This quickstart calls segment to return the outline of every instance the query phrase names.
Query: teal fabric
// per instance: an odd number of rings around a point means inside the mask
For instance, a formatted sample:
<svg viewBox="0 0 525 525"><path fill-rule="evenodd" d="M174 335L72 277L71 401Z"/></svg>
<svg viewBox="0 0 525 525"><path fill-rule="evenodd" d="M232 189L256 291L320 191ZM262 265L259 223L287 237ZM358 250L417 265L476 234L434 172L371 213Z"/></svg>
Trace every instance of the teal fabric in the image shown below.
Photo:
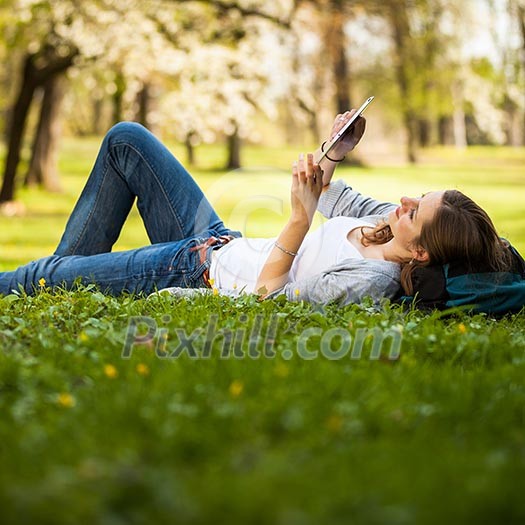
<svg viewBox="0 0 525 525"><path fill-rule="evenodd" d="M473 312L502 313L519 311L525 304L525 281L519 274L503 272L467 274L449 277L449 265L445 265L446 288L449 295L449 299L446 304L447 307L464 306L472 306Z"/></svg>

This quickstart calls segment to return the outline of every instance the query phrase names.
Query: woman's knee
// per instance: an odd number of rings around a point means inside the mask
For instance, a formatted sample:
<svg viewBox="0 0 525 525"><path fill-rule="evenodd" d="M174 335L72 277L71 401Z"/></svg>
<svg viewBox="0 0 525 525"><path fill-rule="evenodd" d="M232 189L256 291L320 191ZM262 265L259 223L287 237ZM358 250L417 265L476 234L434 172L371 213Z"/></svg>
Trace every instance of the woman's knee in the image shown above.
<svg viewBox="0 0 525 525"><path fill-rule="evenodd" d="M109 144L124 143L133 143L136 141L142 141L151 136L151 133L142 125L136 122L127 121L123 121L116 124L110 128L105 137Z"/></svg>

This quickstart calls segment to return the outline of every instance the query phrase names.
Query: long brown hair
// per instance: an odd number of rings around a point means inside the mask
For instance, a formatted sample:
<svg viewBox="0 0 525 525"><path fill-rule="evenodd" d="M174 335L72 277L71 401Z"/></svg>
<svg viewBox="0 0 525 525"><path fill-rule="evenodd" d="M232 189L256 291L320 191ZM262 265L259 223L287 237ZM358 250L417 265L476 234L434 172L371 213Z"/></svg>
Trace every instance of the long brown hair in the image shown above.
<svg viewBox="0 0 525 525"><path fill-rule="evenodd" d="M428 253L429 258L426 262L414 261L403 265L401 273L401 284L406 293L410 295L413 291L412 274L417 267L435 264L445 264L460 260L470 272L482 267L482 271L504 271L511 266L511 255L507 244L499 237L492 221L486 212L471 199L456 189L444 192L442 202L432 220L423 224L420 236L413 241L414 245L423 247ZM394 238L388 223L382 223L374 228L366 230L362 228L362 244L366 246L373 244L383 244Z"/></svg>

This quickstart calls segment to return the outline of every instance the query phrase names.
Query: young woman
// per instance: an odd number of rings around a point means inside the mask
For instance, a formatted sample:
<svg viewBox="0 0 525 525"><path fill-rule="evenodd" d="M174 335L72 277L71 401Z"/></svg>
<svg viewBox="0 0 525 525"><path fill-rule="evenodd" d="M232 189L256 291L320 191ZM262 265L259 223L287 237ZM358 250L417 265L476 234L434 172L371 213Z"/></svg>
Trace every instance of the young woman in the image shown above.
<svg viewBox="0 0 525 525"><path fill-rule="evenodd" d="M349 135L317 166L314 155L300 156L292 169L292 215L277 239L245 239L225 226L191 176L163 145L146 129L135 123L121 123L113 127L105 137L90 176L69 220L55 254L32 262L13 271L0 273L0 294L7 294L21 286L28 293L34 293L43 278L47 286L72 287L75 281L97 284L102 291L113 294L124 292L149 293L169 287L175 290L214 287L222 294L257 293L266 298L283 293L290 299L324 303L335 301L345 304L360 301L368 295L376 301L397 296L401 285L410 292L412 270L418 266L460 259L473 264L483 260L496 271L508 264L508 255L487 214L467 197L456 191L430 192L419 198L402 197L400 205L380 202L363 196L340 181L332 183L331 179L338 162L359 142L365 130L365 120L360 118ZM134 250L111 252L135 199L152 245ZM309 231L316 208L329 220L313 232ZM332 137L354 113L348 112L337 117L332 130Z"/></svg>

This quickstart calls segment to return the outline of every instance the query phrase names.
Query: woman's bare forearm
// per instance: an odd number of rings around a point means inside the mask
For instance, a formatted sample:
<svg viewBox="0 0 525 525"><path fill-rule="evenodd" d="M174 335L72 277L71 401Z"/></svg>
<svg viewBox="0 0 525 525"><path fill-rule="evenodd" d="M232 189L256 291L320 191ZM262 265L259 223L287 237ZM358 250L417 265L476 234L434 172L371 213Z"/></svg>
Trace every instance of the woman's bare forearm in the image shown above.
<svg viewBox="0 0 525 525"><path fill-rule="evenodd" d="M338 163L331 161L325 157L319 164L323 172L323 192L327 190L332 178ZM320 147L314 154L314 159L316 163L323 153Z"/></svg>
<svg viewBox="0 0 525 525"><path fill-rule="evenodd" d="M274 246L267 259L255 286L255 291L264 296L280 288L286 284L288 280L288 274L295 258L293 253L297 253L309 229L309 221L304 218L298 218L292 217L283 229L276 242L281 248Z"/></svg>
<svg viewBox="0 0 525 525"><path fill-rule="evenodd" d="M256 284L255 291L264 296L282 287L288 280L288 274L299 249L311 225L322 189L322 180L323 174L319 166L315 163L313 154L308 154L306 158L301 154L298 162L294 162L292 169L292 179L291 196L292 212L291 217L279 236L263 267Z"/></svg>

